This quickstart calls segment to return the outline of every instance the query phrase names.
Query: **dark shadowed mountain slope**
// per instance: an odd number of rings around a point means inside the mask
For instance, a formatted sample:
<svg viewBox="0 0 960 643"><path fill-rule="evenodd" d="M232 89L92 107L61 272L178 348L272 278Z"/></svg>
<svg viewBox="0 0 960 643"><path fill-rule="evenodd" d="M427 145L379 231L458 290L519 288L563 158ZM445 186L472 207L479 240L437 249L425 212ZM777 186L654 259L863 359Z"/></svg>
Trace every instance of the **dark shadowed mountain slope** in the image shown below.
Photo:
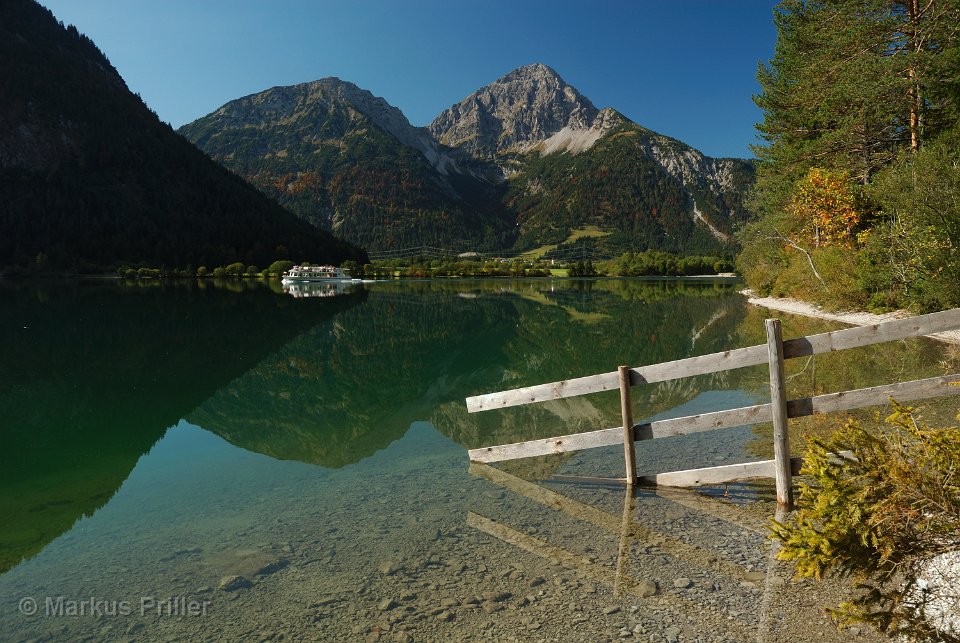
<svg viewBox="0 0 960 643"><path fill-rule="evenodd" d="M90 269L131 261L180 266L215 265L238 261L263 265L284 255L292 259L339 262L346 258L364 259L361 251L299 220L238 177L224 170L159 120L127 86L103 54L72 26L66 28L47 10L31 0L1 0L0 5L0 231L0 266L46 263L52 267Z"/></svg>

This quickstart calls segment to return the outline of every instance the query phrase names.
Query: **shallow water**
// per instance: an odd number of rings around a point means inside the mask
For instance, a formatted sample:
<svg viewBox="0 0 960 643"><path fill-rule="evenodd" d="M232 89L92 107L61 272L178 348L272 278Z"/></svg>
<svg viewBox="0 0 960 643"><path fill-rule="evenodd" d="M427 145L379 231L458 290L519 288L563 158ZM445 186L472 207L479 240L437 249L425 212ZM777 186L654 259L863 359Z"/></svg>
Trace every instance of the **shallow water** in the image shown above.
<svg viewBox="0 0 960 643"><path fill-rule="evenodd" d="M147 287L85 283L28 285L0 290L0 510L0 633L3 639L167 640L176 638L331 640L559 639L734 640L755 636L764 616L767 557L762 521L718 501L646 491L626 499L622 487L559 483L552 476L622 476L621 447L505 463L500 468L469 466L465 449L619 425L619 399L616 392L476 415L466 414L465 396L761 343L763 312L749 309L732 284L705 282L540 280L371 284L333 297L295 298L265 287L223 289L185 284ZM908 342L790 367L791 387L798 395L941 373L944 349L930 342ZM635 418L665 417L735 407L764 400L766 381L760 367L635 389ZM737 462L763 456L765 441L748 427L643 443L637 454L641 474ZM785 337L825 330L825 323L785 317ZM731 500L748 502L768 497L768 488L736 485ZM813 632L832 627L817 620Z"/></svg>

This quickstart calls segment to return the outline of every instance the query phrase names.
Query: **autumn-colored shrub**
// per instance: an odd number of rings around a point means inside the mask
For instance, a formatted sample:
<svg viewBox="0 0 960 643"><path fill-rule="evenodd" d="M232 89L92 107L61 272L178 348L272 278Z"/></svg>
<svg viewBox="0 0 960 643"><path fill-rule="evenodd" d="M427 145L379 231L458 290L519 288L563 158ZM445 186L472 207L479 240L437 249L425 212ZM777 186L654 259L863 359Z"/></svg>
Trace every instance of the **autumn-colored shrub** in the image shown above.
<svg viewBox="0 0 960 643"><path fill-rule="evenodd" d="M931 559L960 549L960 427L930 429L913 408L892 402L893 412L886 419L884 430L871 431L851 419L829 439L811 438L801 473L811 481L800 485L798 509L789 521L771 523L772 535L782 543L777 557L795 562L798 576L820 578L828 573L851 579L861 595L830 610L837 623L868 622L884 632L937 640L957 640L951 634L936 630L924 617L925 572ZM853 456L839 455L849 450Z"/></svg>
<svg viewBox="0 0 960 643"><path fill-rule="evenodd" d="M794 217L796 225L808 235L804 240L815 247L838 245L849 248L855 244L855 230L861 220L861 211L848 171L834 171L814 166L799 182L788 208L789 213Z"/></svg>

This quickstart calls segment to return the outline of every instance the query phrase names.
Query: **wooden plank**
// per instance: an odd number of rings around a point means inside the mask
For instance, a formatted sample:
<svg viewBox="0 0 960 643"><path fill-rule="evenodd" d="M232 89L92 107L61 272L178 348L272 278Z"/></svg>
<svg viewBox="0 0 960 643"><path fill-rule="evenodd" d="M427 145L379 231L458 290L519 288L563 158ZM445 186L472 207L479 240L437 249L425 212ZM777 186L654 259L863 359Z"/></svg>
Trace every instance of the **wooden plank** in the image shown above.
<svg viewBox="0 0 960 643"><path fill-rule="evenodd" d="M567 452L618 444L622 439L622 429L618 427L530 441L473 449L468 452L470 460L476 462L493 462ZM752 406L657 421L634 425L634 440L644 440L754 424L770 421L770 404Z"/></svg>
<svg viewBox="0 0 960 643"><path fill-rule="evenodd" d="M950 384L960 381L960 373L943 376L860 389L792 400L787 403L788 416L794 418L888 404L891 398L904 402L960 394L960 388Z"/></svg>
<svg viewBox="0 0 960 643"><path fill-rule="evenodd" d="M775 460L762 461L679 471L644 476L640 478L642 482L652 484L677 487L686 487L722 483L758 477L775 477ZM795 457L790 459L792 473L797 474L802 464L802 458Z"/></svg>
<svg viewBox="0 0 960 643"><path fill-rule="evenodd" d="M871 325L855 327L821 334L788 340L784 342L784 357L788 359L859 347L931 334L960 328L960 308Z"/></svg>
<svg viewBox="0 0 960 643"><path fill-rule="evenodd" d="M477 412L581 395L617 389L619 385L619 372L607 373L475 396L466 398L468 412ZM713 354L693 357L647 366L630 368L631 385L634 386L761 364L766 361L766 346L753 346Z"/></svg>
<svg viewBox="0 0 960 643"><path fill-rule="evenodd" d="M610 429L604 429L543 439L473 449L468 451L470 461L475 462L485 463L568 452L620 444L623 439L623 432L621 426Z"/></svg>
<svg viewBox="0 0 960 643"><path fill-rule="evenodd" d="M641 481L650 484L673 487L687 487L711 484L717 484L750 478L762 477L769 478L775 477L776 467L776 460L765 460L761 461L662 473L641 477ZM797 456L789 459L791 475L798 475L802 466L803 462L801 457ZM847 458L853 458L853 451L842 451L838 455ZM780 507L778 511L786 508Z"/></svg>
<svg viewBox="0 0 960 643"><path fill-rule="evenodd" d="M790 359L936 333L960 328L960 308L873 325L852 328L784 341L784 359ZM471 413L617 389L620 376L617 371L465 398L467 407ZM767 361L767 345L757 345L749 347L633 368L631 370L631 386L665 381L761 364Z"/></svg>
<svg viewBox="0 0 960 643"><path fill-rule="evenodd" d="M636 386L642 384L653 383L745 367L764 363L766 358L766 351L765 346L759 345L699 356L691 357L658 364L631 368L631 385Z"/></svg>
<svg viewBox="0 0 960 643"><path fill-rule="evenodd" d="M960 388L949 383L960 381L960 374L944 376L798 399L787 402L788 418L795 418L887 404L891 397L904 402L960 394ZM486 463L567 452L619 444L622 440L622 427L529 441L474 449L468 452L471 461ZM751 425L771 421L770 403L647 423L634 426L635 439L640 440L695 433L717 429Z"/></svg>
<svg viewBox="0 0 960 643"><path fill-rule="evenodd" d="M555 382L470 397L466 398L467 410L471 413L563 398L617 389L619 385L618 372L611 372Z"/></svg>
<svg viewBox="0 0 960 643"><path fill-rule="evenodd" d="M635 427L635 439L640 440L653 439L665 437L683 435L719 429L740 426L746 426L770 421L770 403L726 410L692 415L640 424Z"/></svg>
<svg viewBox="0 0 960 643"><path fill-rule="evenodd" d="M523 442L473 449L468 451L470 460L476 462L492 462L576 451L591 448L616 445L622 441L622 427L617 427ZM642 440L694 433L723 428L756 424L770 420L770 404L763 404L753 406L670 419L634 425L634 440Z"/></svg>
<svg viewBox="0 0 960 643"><path fill-rule="evenodd" d="M771 415L773 426L773 438L775 469L774 473L778 506L787 511L791 510L793 502L786 390L781 320L777 319L766 319L765 326L767 340L769 367L769 381L771 405Z"/></svg>
<svg viewBox="0 0 960 643"><path fill-rule="evenodd" d="M625 479L628 485L635 485L637 481L636 459L635 452L635 442L633 430L634 425L632 417L632 405L630 393L630 372L628 366L620 366L618 371L621 403L621 409L623 425L623 442L625 465Z"/></svg>

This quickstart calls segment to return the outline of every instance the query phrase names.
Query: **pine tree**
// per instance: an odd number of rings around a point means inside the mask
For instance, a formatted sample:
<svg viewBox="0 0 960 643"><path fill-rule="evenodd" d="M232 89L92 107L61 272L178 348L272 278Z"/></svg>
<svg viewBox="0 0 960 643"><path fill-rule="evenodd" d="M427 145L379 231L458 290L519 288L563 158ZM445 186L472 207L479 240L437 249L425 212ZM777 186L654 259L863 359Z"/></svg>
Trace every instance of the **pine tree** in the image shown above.
<svg viewBox="0 0 960 643"><path fill-rule="evenodd" d="M767 144L755 148L760 164L756 194L763 211L781 208L788 202L793 184L814 166L846 171L864 185L904 147L915 149L951 125L958 101L958 29L960 25L960 1L942 0L934 2L875 0L783 0L773 15L779 33L774 58L757 72L762 91L754 100L764 113L764 121L757 127Z"/></svg>
<svg viewBox="0 0 960 643"><path fill-rule="evenodd" d="M797 214L802 214L822 233L823 225L842 222L843 245L853 247L865 239L890 239L893 229L910 227L899 212L871 187L878 175L911 171L912 163L903 161L957 128L960 111L960 0L783 0L773 13L778 35L774 58L757 70L762 92L754 99L765 115L758 129L766 144L754 148L760 162L750 204L757 218L743 229L739 237L744 250L739 263L750 286L761 291L813 297L835 305L863 305L875 295L866 285L885 281L860 272L865 264L859 255L822 247L816 232L812 240L797 231ZM832 193L849 192L843 208L836 210L811 207L811 177L850 177ZM924 274L938 275L937 266L928 266ZM923 303L916 308L940 304Z"/></svg>

